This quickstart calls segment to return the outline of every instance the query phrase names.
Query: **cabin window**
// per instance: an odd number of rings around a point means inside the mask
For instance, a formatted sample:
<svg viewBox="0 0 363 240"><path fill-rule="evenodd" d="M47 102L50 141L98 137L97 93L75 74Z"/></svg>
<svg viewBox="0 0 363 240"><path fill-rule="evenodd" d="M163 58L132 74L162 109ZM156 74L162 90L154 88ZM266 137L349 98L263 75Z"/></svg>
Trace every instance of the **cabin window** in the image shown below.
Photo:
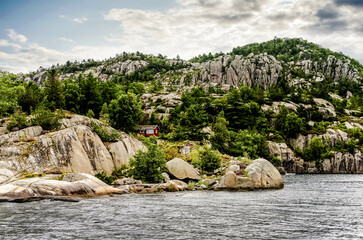
<svg viewBox="0 0 363 240"><path fill-rule="evenodd" d="M154 130L150 129L147 129L146 132L146 134L154 134Z"/></svg>
<svg viewBox="0 0 363 240"><path fill-rule="evenodd" d="M155 134L159 133L158 132L157 128L156 130L155 128Z"/></svg>

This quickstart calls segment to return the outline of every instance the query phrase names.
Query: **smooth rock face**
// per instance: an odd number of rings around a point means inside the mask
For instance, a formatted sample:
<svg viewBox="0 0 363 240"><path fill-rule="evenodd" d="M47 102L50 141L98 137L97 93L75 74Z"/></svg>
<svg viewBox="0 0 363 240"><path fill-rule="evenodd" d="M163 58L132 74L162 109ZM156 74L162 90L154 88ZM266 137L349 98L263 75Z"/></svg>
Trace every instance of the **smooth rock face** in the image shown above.
<svg viewBox="0 0 363 240"><path fill-rule="evenodd" d="M251 178L254 183L255 188L283 188L284 184L283 178L282 177L278 170L268 161L264 159L256 159L244 170L248 172L247 176Z"/></svg>
<svg viewBox="0 0 363 240"><path fill-rule="evenodd" d="M121 140L117 142L111 143L108 145L110 153L114 162L115 168L121 168L122 165L130 163L129 162L129 161L138 150L144 151L148 151L146 147L143 143L136 139L128 135Z"/></svg>
<svg viewBox="0 0 363 240"><path fill-rule="evenodd" d="M260 189L273 188L278 189L283 188L284 184L283 178L277 169L268 161L264 159L257 159L245 169L246 172L248 172L247 177L241 176L236 175L236 173L232 171L228 171L222 178L219 185L215 188L240 189Z"/></svg>
<svg viewBox="0 0 363 240"><path fill-rule="evenodd" d="M0 197L21 198L37 197L52 196L79 196L88 197L97 195L114 194L119 194L123 192L119 189L111 187L95 177L88 174L80 173L69 173L64 176L63 181L57 180L52 180L41 178L36 178L20 179L4 185L0 185Z"/></svg>
<svg viewBox="0 0 363 240"><path fill-rule="evenodd" d="M42 127L32 127L0 136L0 140L4 141L0 150L0 183L8 180L10 175L1 173L11 171L15 174L19 172L34 172L41 173L49 169L67 172L80 172L92 174L103 171L110 175L114 169L120 168L123 164L127 164L130 158L140 149L144 151L146 148L140 141L126 134L122 134L124 138L118 142L110 143L108 147L101 140L98 135L91 130L90 126L90 118L78 115L74 115L71 119L62 119L64 129L57 131L41 135ZM31 141L13 141L19 137L19 135L32 136ZM79 124L88 124L86 125L77 125Z"/></svg>
<svg viewBox="0 0 363 240"><path fill-rule="evenodd" d="M187 179L200 180L201 178L196 169L194 169L194 167L185 161L179 158L174 158L166 163L166 166L168 170L171 175L178 179Z"/></svg>

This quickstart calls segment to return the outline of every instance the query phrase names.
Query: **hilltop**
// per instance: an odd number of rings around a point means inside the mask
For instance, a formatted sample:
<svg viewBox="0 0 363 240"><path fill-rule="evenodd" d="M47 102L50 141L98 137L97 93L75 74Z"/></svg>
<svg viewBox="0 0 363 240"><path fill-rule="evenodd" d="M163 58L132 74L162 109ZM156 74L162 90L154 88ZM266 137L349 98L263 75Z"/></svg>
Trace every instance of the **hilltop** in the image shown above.
<svg viewBox="0 0 363 240"><path fill-rule="evenodd" d="M166 158L179 157L202 169L197 156L207 149L223 154L223 161L228 165L229 160L238 161L262 157L267 159L282 171L302 173L363 173L363 66L357 61L349 57L301 39L280 39L276 38L268 42L251 44L234 48L230 53L205 54L186 61L181 59L168 59L161 55L156 56L139 53L122 53L113 58L102 61L89 60L80 62L68 62L62 66L58 64L48 69L41 68L29 74L15 75L2 72L2 98L0 113L3 117L11 116L11 120L61 108L75 113L97 118L105 124L126 132L136 132L136 124L152 124L159 125ZM3 120L3 131L15 131L28 126L20 121L12 121L10 128L8 120ZM19 107L25 114L19 113Z"/></svg>

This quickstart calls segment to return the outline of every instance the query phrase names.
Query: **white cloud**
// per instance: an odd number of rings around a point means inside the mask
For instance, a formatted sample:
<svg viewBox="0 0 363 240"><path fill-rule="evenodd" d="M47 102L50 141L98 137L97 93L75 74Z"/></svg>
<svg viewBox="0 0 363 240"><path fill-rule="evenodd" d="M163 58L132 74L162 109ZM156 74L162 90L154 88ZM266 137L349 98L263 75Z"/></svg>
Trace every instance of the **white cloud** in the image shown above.
<svg viewBox="0 0 363 240"><path fill-rule="evenodd" d="M12 47L13 49L17 51L21 49L21 46L17 44L13 43L9 43L8 41L4 39L0 39L0 47Z"/></svg>
<svg viewBox="0 0 363 240"><path fill-rule="evenodd" d="M24 43L28 40L27 39L24 35L20 34L17 34L14 29L9 29L7 30L8 32L8 37L13 40L16 41L23 43Z"/></svg>
<svg viewBox="0 0 363 240"><path fill-rule="evenodd" d="M338 50L357 58L363 62L363 58L359 52L353 52L352 49L360 49L361 45L363 30L359 33L354 29L361 29L362 23L359 9L341 8L336 16L339 19L330 19L322 21L317 14L319 10L332 6L333 0L321 1L315 1L297 0L293 1L271 0L264 1L258 0L177 0L180 5L167 11L154 11L119 8L110 9L104 16L104 20L120 21L120 34L115 33L104 37L107 41L120 43L124 48L130 51L138 51L150 53L162 53L174 58L178 53L182 57L187 59L202 53L225 51L229 51L234 47L253 42L258 42L270 40L275 37L301 37L327 47ZM335 43L332 39L340 39L344 44ZM356 37L342 39L349 34Z"/></svg>
<svg viewBox="0 0 363 240"><path fill-rule="evenodd" d="M75 41L71 39L63 37L59 37L61 38L57 38L60 40L66 42L74 43Z"/></svg>
<svg viewBox="0 0 363 240"><path fill-rule="evenodd" d="M84 17L80 17L82 18L74 18L71 20L77 23L81 24L88 21L88 19Z"/></svg>

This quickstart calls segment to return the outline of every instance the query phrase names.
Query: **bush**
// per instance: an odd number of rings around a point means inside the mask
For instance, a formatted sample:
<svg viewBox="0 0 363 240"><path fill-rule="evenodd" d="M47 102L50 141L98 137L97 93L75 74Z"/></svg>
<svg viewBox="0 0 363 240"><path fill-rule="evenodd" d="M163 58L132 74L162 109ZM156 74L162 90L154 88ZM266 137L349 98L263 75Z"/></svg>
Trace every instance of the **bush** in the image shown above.
<svg viewBox="0 0 363 240"><path fill-rule="evenodd" d="M212 172L220 167L221 167L221 163L222 157L220 153L218 151L210 149L210 148L205 146L201 149L200 149L196 158L194 156L193 159L192 164L197 167L204 171L211 172Z"/></svg>
<svg viewBox="0 0 363 240"><path fill-rule="evenodd" d="M302 154L305 161L314 161L319 162L323 159L331 156L332 152L331 154L329 147L325 144L324 143L321 137L314 137L311 141L309 145L309 147L304 148Z"/></svg>
<svg viewBox="0 0 363 240"><path fill-rule="evenodd" d="M165 167L165 158L164 153L161 147L156 144L150 141L146 143L148 149L145 153L140 150L135 154L133 159L130 160L130 175L134 176L134 178L142 180L143 182L154 183L162 182L163 178L162 173Z"/></svg>
<svg viewBox="0 0 363 240"><path fill-rule="evenodd" d="M305 126L304 122L307 121L303 118L301 118L295 113L288 113L288 111L286 107L285 106L281 106L276 121L276 129L282 132L288 137L292 138L296 137L299 133L301 133L305 130Z"/></svg>
<svg viewBox="0 0 363 240"><path fill-rule="evenodd" d="M89 109L86 115L86 116L90 118L94 118L95 116L94 112L90 109Z"/></svg>
<svg viewBox="0 0 363 240"><path fill-rule="evenodd" d="M59 127L61 124L59 120L62 119L60 118L62 117L43 106L39 106L36 110L32 111L32 116L31 121L32 125L40 126L44 129L47 130L51 130Z"/></svg>
<svg viewBox="0 0 363 240"><path fill-rule="evenodd" d="M279 157L273 156L270 161L273 165L277 167L281 166L282 161L281 160Z"/></svg>
<svg viewBox="0 0 363 240"><path fill-rule="evenodd" d="M266 157L268 154L266 149L266 145L267 143L265 137L261 134L259 133L255 130L251 131L247 130L241 130L237 133L233 132L231 132L231 145L228 151L231 155L238 156L244 156L247 154L249 158L255 159L259 157Z"/></svg>
<svg viewBox="0 0 363 240"><path fill-rule="evenodd" d="M114 176L110 176L108 175L103 171L102 171L98 173L94 176L101 180L107 184L110 184L108 185L112 184L112 183L115 179L115 177Z"/></svg>
<svg viewBox="0 0 363 240"><path fill-rule="evenodd" d="M98 124L93 121L91 123L92 130L100 137L103 142L114 142L118 141L121 137L121 135L117 130L113 129L112 130Z"/></svg>
<svg viewBox="0 0 363 240"><path fill-rule="evenodd" d="M7 125L7 129L10 131L14 129L15 128L21 129L29 126L29 121L27 118L26 114L22 112L19 110L17 110L10 116L9 121Z"/></svg>

